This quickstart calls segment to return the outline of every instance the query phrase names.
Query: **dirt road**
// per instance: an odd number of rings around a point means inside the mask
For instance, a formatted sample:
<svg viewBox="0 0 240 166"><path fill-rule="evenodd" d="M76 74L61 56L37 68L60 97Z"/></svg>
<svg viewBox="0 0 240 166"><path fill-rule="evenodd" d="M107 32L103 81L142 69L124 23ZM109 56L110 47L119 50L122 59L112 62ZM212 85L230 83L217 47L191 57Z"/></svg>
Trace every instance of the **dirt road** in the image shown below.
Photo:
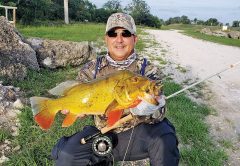
<svg viewBox="0 0 240 166"><path fill-rule="evenodd" d="M177 31L147 30L147 32L154 36L156 41L161 44L162 50L167 61L170 61L181 66L181 67L189 69L189 72L196 78L202 79L225 68L231 66L229 65L240 61L240 48L222 45L192 38L182 34ZM208 93L209 100L204 101L216 110L216 114L208 116L206 120L210 127L210 131L217 143L224 141L231 141L232 146L225 149L229 156L229 160L227 165L240 165L240 64L239 66L228 71L222 74L220 74L221 78L217 77L212 78L205 82L211 93L211 98Z"/></svg>

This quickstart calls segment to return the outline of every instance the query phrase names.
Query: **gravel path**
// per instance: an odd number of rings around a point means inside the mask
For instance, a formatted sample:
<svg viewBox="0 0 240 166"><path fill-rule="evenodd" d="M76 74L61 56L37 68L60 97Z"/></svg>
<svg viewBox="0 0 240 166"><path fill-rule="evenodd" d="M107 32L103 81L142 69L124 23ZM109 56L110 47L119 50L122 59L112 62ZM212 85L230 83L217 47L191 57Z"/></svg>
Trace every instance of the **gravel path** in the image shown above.
<svg viewBox="0 0 240 166"><path fill-rule="evenodd" d="M205 78L210 75L230 66L230 65L240 61L240 48L222 45L193 38L182 34L175 30L168 31L158 30L147 30L155 39L159 43L162 48L162 52L164 51L165 60L178 65L189 70L186 74L188 76L190 72L193 77L201 79ZM210 127L210 132L218 145L221 146L220 142L225 141L230 141L232 146L228 147L224 147L229 156L229 161L225 165L240 165L240 65L220 75L221 79L218 77L214 77L206 81L205 84L211 93L209 98L209 93L205 95L205 102L216 110L216 114L208 116L206 120Z"/></svg>

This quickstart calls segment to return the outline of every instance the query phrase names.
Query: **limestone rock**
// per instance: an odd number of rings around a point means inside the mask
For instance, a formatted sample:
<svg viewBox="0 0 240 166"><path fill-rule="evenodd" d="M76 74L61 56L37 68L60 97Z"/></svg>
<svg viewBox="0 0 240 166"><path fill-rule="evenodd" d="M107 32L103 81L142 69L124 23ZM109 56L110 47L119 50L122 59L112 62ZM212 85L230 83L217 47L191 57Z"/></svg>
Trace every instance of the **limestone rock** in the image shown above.
<svg viewBox="0 0 240 166"><path fill-rule="evenodd" d="M26 68L34 69L35 70L39 70L39 66L37 60L35 51L33 50L29 44L25 43L24 44L24 39L20 34L5 18L5 17L1 16L0 19L0 77L6 77L12 79L22 79L25 77L26 73Z"/></svg>
<svg viewBox="0 0 240 166"><path fill-rule="evenodd" d="M214 36L223 37L228 37L228 33L224 31L218 30L214 31L213 30L213 34Z"/></svg>
<svg viewBox="0 0 240 166"><path fill-rule="evenodd" d="M235 39L240 39L240 32L238 31L228 31L216 30L212 30L209 28L204 28L199 32L204 34L211 35L221 37L223 37Z"/></svg>
<svg viewBox="0 0 240 166"><path fill-rule="evenodd" d="M93 48L90 44L89 42L83 42L59 41L44 39L34 38L30 38L26 40L35 50L37 52L37 56L40 65L49 68L53 68L64 67L68 65L75 66L77 66L86 63L86 61L91 59L95 56L95 52Z"/></svg>
<svg viewBox="0 0 240 166"><path fill-rule="evenodd" d="M210 28L203 28L200 32L204 34L211 35L213 34Z"/></svg>
<svg viewBox="0 0 240 166"><path fill-rule="evenodd" d="M228 33L228 37L231 38L236 39L240 39L240 32L238 31L232 31Z"/></svg>

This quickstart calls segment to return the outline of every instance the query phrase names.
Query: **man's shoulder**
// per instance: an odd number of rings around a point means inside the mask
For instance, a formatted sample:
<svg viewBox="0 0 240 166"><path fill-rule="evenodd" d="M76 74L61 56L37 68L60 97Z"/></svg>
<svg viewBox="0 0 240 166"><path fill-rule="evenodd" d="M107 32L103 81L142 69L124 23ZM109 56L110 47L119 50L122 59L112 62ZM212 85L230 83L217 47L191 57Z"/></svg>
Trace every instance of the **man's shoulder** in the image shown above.
<svg viewBox="0 0 240 166"><path fill-rule="evenodd" d="M100 65L106 61L105 58L106 60L105 56L101 55L99 56L98 56L92 60L91 60L84 64L82 68L79 70L94 70L97 68L95 67L100 67Z"/></svg>
<svg viewBox="0 0 240 166"><path fill-rule="evenodd" d="M92 79L94 79L94 77L96 70L100 70L98 69L100 68L106 63L106 59L105 56L101 55L102 56L98 56L92 60L83 65L83 66L80 70L77 77L78 80L88 81Z"/></svg>
<svg viewBox="0 0 240 166"><path fill-rule="evenodd" d="M163 72L162 74L160 67L156 64L153 63L149 58L143 57L139 57L137 60L138 66L140 67L144 66L145 68L145 72L144 72L145 74L144 75L153 80L162 80L163 76Z"/></svg>

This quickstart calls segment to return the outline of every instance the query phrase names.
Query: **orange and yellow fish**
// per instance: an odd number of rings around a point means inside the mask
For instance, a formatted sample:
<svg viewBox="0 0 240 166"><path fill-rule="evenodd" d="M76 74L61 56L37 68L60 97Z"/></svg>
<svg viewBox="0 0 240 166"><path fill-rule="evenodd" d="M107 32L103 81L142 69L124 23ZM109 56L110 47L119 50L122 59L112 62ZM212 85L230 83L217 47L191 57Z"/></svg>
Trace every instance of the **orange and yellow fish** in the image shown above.
<svg viewBox="0 0 240 166"><path fill-rule="evenodd" d="M121 118L122 112L125 109L130 108L136 106L140 102L143 97L149 101L154 104L158 104L154 98L148 97L151 96L158 95L160 87L156 86L154 81L152 81L145 77L138 75L126 70L123 70L107 76L104 78L98 79L91 82L83 83L76 81L67 81L60 84L56 87L49 91L51 94L56 95L61 97L56 99L52 99L43 97L31 97L30 99L31 105L35 120L39 125L43 129L49 129L53 123L55 117L57 113L61 110L69 110L69 112L62 123L62 127L67 127L73 124L77 118L77 115L81 114L92 115L101 115L106 114L108 118L107 122L109 127Z"/></svg>

